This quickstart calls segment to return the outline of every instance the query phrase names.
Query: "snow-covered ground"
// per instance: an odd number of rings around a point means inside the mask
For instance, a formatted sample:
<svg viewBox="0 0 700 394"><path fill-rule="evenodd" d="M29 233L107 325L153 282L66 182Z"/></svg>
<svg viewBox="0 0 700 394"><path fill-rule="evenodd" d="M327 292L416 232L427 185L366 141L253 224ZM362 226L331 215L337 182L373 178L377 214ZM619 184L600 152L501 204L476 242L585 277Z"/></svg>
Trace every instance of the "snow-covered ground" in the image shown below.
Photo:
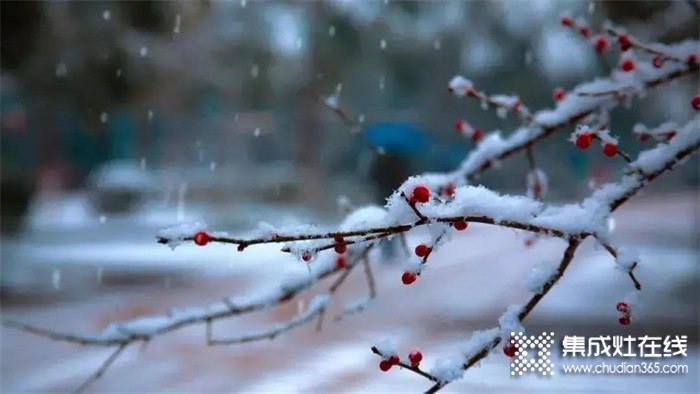
<svg viewBox="0 0 700 394"><path fill-rule="evenodd" d="M143 392L166 391L191 392L420 392L430 385L417 375L394 368L385 374L378 369L379 360L368 348L382 338L393 338L402 357L415 347L422 349L428 370L438 358L451 357L472 331L492 327L508 305L524 302L529 293L523 277L534 264L557 260L565 247L561 240L542 240L527 250L523 245L524 235L488 226L473 225L435 253L419 281L410 286L401 285L401 265L377 264L376 271L379 299L365 312L336 323L328 318L321 333L310 324L270 341L224 347L206 347L203 327L189 327L154 340L146 348L130 347L91 391L98 392ZM580 250L566 275L526 321L527 332L553 331L558 342L553 353L557 366L559 344L564 335L689 335L689 357L663 361L689 365L690 373L678 375L583 375L509 379L509 360L498 350L444 391L449 392L579 392L584 391L699 392L698 307L698 213L697 194L640 197L616 212L614 243L638 250L643 261L636 273L643 285L642 304L634 313L632 326L620 327L615 304L633 288L628 278L616 271L613 259L588 240ZM226 246L183 246L174 251L153 242L153 234L138 233L104 242L90 251L42 242L23 246L26 250L13 256L34 256L35 264L45 260L65 267L72 261L121 261L124 267L183 266L179 281L132 283L94 289L90 294L73 294L63 286L53 290L55 297L39 299L32 303L3 300L3 316L62 331L88 333L100 331L109 321L165 312L171 307L201 306L229 295L246 295L295 271L306 270L303 264L281 253L276 246L251 247L241 254ZM108 355L110 351L58 343L2 327L1 336L2 392L61 392L75 389ZM252 316L220 322L214 325L215 337L236 336L290 317L321 290L316 290L284 305ZM366 293L366 285L358 271L330 304L333 311ZM96 281L95 264L74 286ZM83 264L77 271L66 268L60 279L69 282L71 274L88 269ZM428 236L417 232L408 241L412 245ZM105 270L120 271L118 264ZM630 360L600 360L611 363ZM48 288L54 277L46 277Z"/></svg>

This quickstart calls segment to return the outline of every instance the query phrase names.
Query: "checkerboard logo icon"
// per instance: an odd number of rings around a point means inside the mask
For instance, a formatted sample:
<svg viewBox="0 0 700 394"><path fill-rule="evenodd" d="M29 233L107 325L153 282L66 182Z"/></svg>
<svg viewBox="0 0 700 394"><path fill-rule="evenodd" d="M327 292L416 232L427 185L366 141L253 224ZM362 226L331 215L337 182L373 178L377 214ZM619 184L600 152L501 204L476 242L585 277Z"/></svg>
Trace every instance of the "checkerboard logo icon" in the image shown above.
<svg viewBox="0 0 700 394"><path fill-rule="evenodd" d="M551 354L549 350L554 343L554 332L548 333L544 332L537 336L531 336L525 335L521 332L511 332L510 343L516 347L516 354L510 366L511 376L517 377L527 373L532 373L544 376L549 376L554 375L554 365L550 359Z"/></svg>

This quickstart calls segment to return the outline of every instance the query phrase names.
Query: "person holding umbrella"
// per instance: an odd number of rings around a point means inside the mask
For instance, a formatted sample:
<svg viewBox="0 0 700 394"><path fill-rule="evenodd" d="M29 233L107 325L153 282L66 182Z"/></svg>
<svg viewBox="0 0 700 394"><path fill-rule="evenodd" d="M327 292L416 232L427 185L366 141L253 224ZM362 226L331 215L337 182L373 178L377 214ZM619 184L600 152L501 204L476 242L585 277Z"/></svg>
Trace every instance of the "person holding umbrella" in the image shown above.
<svg viewBox="0 0 700 394"><path fill-rule="evenodd" d="M392 194L410 174L418 173L420 169L426 167L426 161L429 156L424 153L429 151L433 143L432 136L428 133L420 130L410 123L404 122L383 122L370 125L363 131L367 143L380 153L373 157L369 172L369 176L375 186L375 196L377 202L383 205L386 198ZM382 251L385 258L391 258L395 255L397 246L396 237L390 241L383 241Z"/></svg>

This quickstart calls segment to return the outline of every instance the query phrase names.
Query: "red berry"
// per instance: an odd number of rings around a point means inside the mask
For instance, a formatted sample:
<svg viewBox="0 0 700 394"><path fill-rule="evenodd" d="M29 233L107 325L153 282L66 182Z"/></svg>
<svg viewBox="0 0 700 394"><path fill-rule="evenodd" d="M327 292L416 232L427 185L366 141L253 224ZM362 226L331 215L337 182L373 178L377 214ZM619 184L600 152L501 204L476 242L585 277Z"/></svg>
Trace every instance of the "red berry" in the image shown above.
<svg viewBox="0 0 700 394"><path fill-rule="evenodd" d="M586 149L591 145L592 141L592 135L589 133L582 133L577 136L575 143L576 145L579 149Z"/></svg>
<svg viewBox="0 0 700 394"><path fill-rule="evenodd" d="M462 220L457 220L453 222L453 225L456 230L461 231L465 230L468 226L468 224L466 221Z"/></svg>
<svg viewBox="0 0 700 394"><path fill-rule="evenodd" d="M698 62L698 55L696 54L689 54L687 58L687 63L691 65L696 65Z"/></svg>
<svg viewBox="0 0 700 394"><path fill-rule="evenodd" d="M558 102L564 99L565 95L566 94L564 89L560 88L556 88L553 93L553 99Z"/></svg>
<svg viewBox="0 0 700 394"><path fill-rule="evenodd" d="M614 157L617 153L617 147L615 144L611 143L605 143L603 148L603 152L606 156L610 157Z"/></svg>
<svg viewBox="0 0 700 394"><path fill-rule="evenodd" d="M423 356L421 352L418 349L411 351L408 356L409 361L410 361L412 366L417 367L422 360Z"/></svg>
<svg viewBox="0 0 700 394"><path fill-rule="evenodd" d="M641 142L645 142L650 138L649 134L644 133L640 133L638 136L638 137Z"/></svg>
<svg viewBox="0 0 700 394"><path fill-rule="evenodd" d="M618 34L618 42L620 46L621 51L626 51L631 48L632 44L630 39L628 35L624 34L620 34L619 36Z"/></svg>
<svg viewBox="0 0 700 394"><path fill-rule="evenodd" d="M625 313L629 311L629 307L627 303L623 302L618 302L616 306L616 309L620 312L621 312Z"/></svg>
<svg viewBox="0 0 700 394"><path fill-rule="evenodd" d="M342 254L346 252L347 248L347 246L346 245L341 243L342 244L336 244L334 247L335 252L339 254Z"/></svg>
<svg viewBox="0 0 700 394"><path fill-rule="evenodd" d="M193 238L195 243L196 244L200 246L205 246L211 239L209 235L205 232L201 232L196 233Z"/></svg>
<svg viewBox="0 0 700 394"><path fill-rule="evenodd" d="M409 285L415 282L417 278L417 275L413 272L409 271L405 271L402 276L402 281L404 285Z"/></svg>
<svg viewBox="0 0 700 394"><path fill-rule="evenodd" d="M311 260L312 255L311 252L307 251L306 251L302 253L302 257L303 261L307 262Z"/></svg>
<svg viewBox="0 0 700 394"><path fill-rule="evenodd" d="M386 372L390 370L392 366L391 362L387 359L383 359L379 364L379 367L381 371Z"/></svg>
<svg viewBox="0 0 700 394"><path fill-rule="evenodd" d="M482 131L478 128L474 128L472 132L472 140L475 142L481 139L483 135Z"/></svg>
<svg viewBox="0 0 700 394"><path fill-rule="evenodd" d="M533 185L533 192L535 195L539 195L541 193L542 187L540 183L539 182L535 182Z"/></svg>
<svg viewBox="0 0 700 394"><path fill-rule="evenodd" d="M345 268L346 266L346 261L345 257L341 255L342 256L338 256L336 260L336 268L341 269Z"/></svg>
<svg viewBox="0 0 700 394"><path fill-rule="evenodd" d="M619 319L619 323L622 325L629 325L631 321L630 317L627 314Z"/></svg>
<svg viewBox="0 0 700 394"><path fill-rule="evenodd" d="M570 17L561 17L560 20L561 25L570 27L571 26L572 26L574 22L572 18Z"/></svg>
<svg viewBox="0 0 700 394"><path fill-rule="evenodd" d="M465 131L466 127L466 122L462 120L459 120L454 122L454 126L455 130L456 131L460 133Z"/></svg>
<svg viewBox="0 0 700 394"><path fill-rule="evenodd" d="M388 360L393 365L398 365L400 361L399 357L396 355L391 355Z"/></svg>
<svg viewBox="0 0 700 394"><path fill-rule="evenodd" d="M512 110L517 112L520 108L522 104L522 102L518 99L517 99L513 102L512 106Z"/></svg>
<svg viewBox="0 0 700 394"><path fill-rule="evenodd" d="M589 34L590 31L588 26L584 26L580 27L580 32L582 36L588 38Z"/></svg>
<svg viewBox="0 0 700 394"><path fill-rule="evenodd" d="M672 132L668 133L666 137L666 141L670 141L675 137L676 133L677 132Z"/></svg>
<svg viewBox="0 0 700 394"><path fill-rule="evenodd" d="M652 59L652 63L653 67L658 69L662 67L664 63L665 59L661 56L657 55Z"/></svg>
<svg viewBox="0 0 700 394"><path fill-rule="evenodd" d="M691 100L691 104L694 109L696 110L700 110L700 95L695 95Z"/></svg>
<svg viewBox="0 0 700 394"><path fill-rule="evenodd" d="M608 40L604 35L601 35L597 36L594 42L595 50L598 54L602 54L607 49L608 45Z"/></svg>
<svg viewBox="0 0 700 394"><path fill-rule="evenodd" d="M429 201L430 193L430 192L427 187L423 186L424 185L419 185L414 188L412 194L411 200L415 202L427 203Z"/></svg>
<svg viewBox="0 0 700 394"><path fill-rule="evenodd" d="M630 72L634 70L635 68L635 64L633 60L631 59L625 59L620 63L620 67L622 71L626 72Z"/></svg>
<svg viewBox="0 0 700 394"><path fill-rule="evenodd" d="M517 350L516 346L515 346L512 344L507 344L503 349L504 354L508 357L515 357Z"/></svg>
<svg viewBox="0 0 700 394"><path fill-rule="evenodd" d="M448 183L443 190L444 194L448 196L448 197L452 197L454 194L455 189L455 185L452 183Z"/></svg>
<svg viewBox="0 0 700 394"><path fill-rule="evenodd" d="M423 244L420 244L415 247L415 254L419 257L423 257L427 255L430 249L429 249L427 245Z"/></svg>

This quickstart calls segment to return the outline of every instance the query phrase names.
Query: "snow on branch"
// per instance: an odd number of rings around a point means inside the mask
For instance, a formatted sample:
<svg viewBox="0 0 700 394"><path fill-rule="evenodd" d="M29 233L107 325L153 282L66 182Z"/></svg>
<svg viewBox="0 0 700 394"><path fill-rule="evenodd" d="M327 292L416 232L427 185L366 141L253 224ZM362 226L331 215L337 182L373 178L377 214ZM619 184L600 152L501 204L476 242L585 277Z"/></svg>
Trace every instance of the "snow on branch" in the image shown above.
<svg viewBox="0 0 700 394"><path fill-rule="evenodd" d="M273 339L278 335L300 326L319 316L326 307L331 297L331 294L323 294L315 297L309 304L307 310L297 315L288 321L256 332L237 337L222 339L213 339L211 329L211 320L207 320L207 345L227 345L243 343L255 341L263 339Z"/></svg>
<svg viewBox="0 0 700 394"><path fill-rule="evenodd" d="M149 340L156 336L168 333L186 326L205 323L233 316L240 315L262 310L288 301L301 292L309 288L320 280L339 272L347 270L357 264L367 253L363 252L351 258L346 267L338 267L333 260L320 261L310 268L310 275L301 274L290 277L279 285L257 294L238 298L225 298L221 301L204 307L194 307L183 309L172 309L167 315L144 317L124 322L110 324L100 333L96 335L79 335L59 333L10 320L3 320L3 325L15 328L55 340L94 346L113 346ZM324 308L326 304L319 304L319 308Z"/></svg>

